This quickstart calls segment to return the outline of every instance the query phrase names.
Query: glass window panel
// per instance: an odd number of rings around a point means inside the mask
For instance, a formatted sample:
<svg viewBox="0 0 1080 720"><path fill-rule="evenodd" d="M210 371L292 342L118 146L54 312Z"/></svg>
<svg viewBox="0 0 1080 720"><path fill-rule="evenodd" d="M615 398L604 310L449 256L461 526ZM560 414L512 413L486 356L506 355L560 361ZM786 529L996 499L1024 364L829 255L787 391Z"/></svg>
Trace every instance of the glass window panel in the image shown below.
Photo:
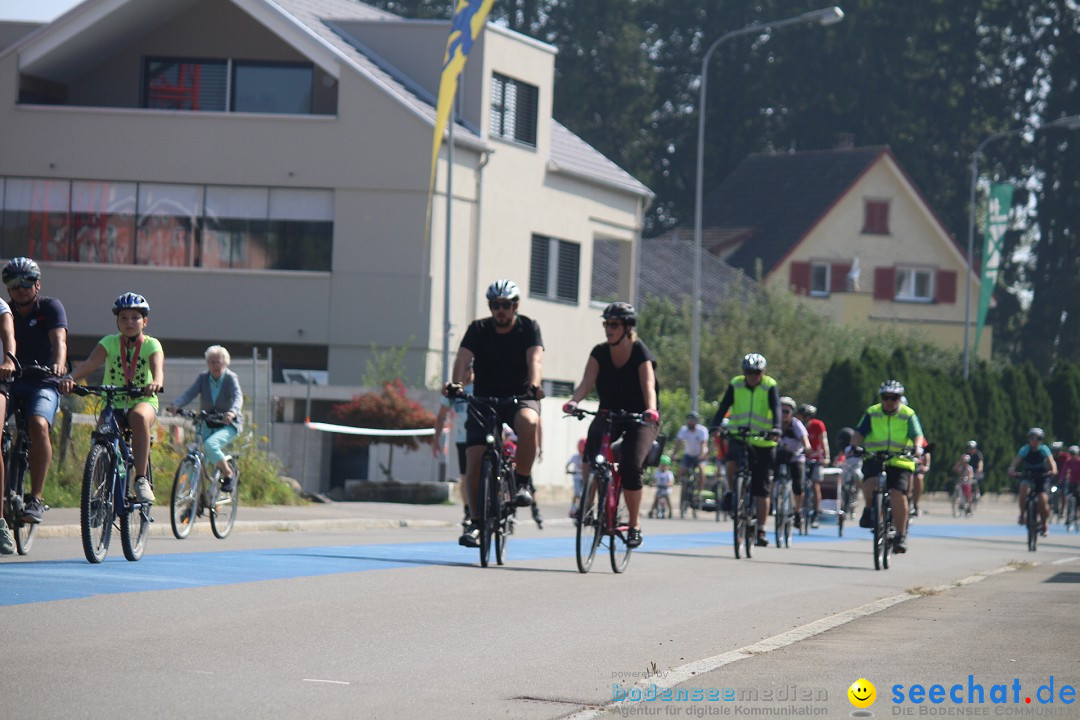
<svg viewBox="0 0 1080 720"><path fill-rule="evenodd" d="M333 191L321 190L271 189L269 201L269 219L274 220L292 220L333 221Z"/></svg>
<svg viewBox="0 0 1080 720"><path fill-rule="evenodd" d="M268 202L269 192L266 188L220 187L210 186L206 188L205 212L207 219L246 219L265 220L268 215Z"/></svg>
<svg viewBox="0 0 1080 720"><path fill-rule="evenodd" d="M333 223L324 222L279 221L270 223L270 231L267 236L267 257L270 269L286 270L331 271Z"/></svg>
<svg viewBox="0 0 1080 720"><path fill-rule="evenodd" d="M148 59L145 64L144 91L144 107L154 109L226 112L226 91L228 74L226 61L203 61L168 59Z"/></svg>
<svg viewBox="0 0 1080 720"><path fill-rule="evenodd" d="M203 240L201 263L202 267L228 268L267 269L271 267L268 243L268 223L264 220L240 219L215 220L208 218L202 234Z"/></svg>
<svg viewBox="0 0 1080 720"><path fill-rule="evenodd" d="M231 110L240 112L302 114L312 114L313 68L309 66L236 63L234 67L233 105Z"/></svg>
<svg viewBox="0 0 1080 720"><path fill-rule="evenodd" d="M143 183L139 185L138 211L140 216L146 215L179 216L195 219L203 215L203 188L199 186Z"/></svg>
<svg viewBox="0 0 1080 720"><path fill-rule="evenodd" d="M825 264L813 264L811 271L811 293L827 294L829 291L828 279L829 281L829 266Z"/></svg>
<svg viewBox="0 0 1080 720"><path fill-rule="evenodd" d="M4 257L27 256L40 260L69 260L70 221L69 213L70 201L70 182L66 180L8 178L4 185L4 216L0 251Z"/></svg>
<svg viewBox="0 0 1080 720"><path fill-rule="evenodd" d="M80 262L120 264L130 264L134 262L135 231L136 187L134 183L92 182L74 181L72 189L72 208L73 260Z"/></svg>
<svg viewBox="0 0 1080 720"><path fill-rule="evenodd" d="M136 249L136 263L161 266L191 266L195 264L194 256L196 231L203 206L203 190L202 186L172 185L146 183L139 186L139 214Z"/></svg>

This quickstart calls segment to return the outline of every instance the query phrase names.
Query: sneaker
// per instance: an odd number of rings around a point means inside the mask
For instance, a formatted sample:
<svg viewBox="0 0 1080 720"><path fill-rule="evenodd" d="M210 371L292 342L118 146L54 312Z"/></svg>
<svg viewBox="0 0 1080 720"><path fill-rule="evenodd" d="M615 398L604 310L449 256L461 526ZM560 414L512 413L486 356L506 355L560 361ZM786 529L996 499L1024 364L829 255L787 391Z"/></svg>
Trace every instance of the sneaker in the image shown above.
<svg viewBox="0 0 1080 720"><path fill-rule="evenodd" d="M235 488L235 477L233 476L221 479L221 490L226 493L232 493Z"/></svg>
<svg viewBox="0 0 1080 720"><path fill-rule="evenodd" d="M917 505L914 505L911 510L910 515L912 517L919 517L920 513L920 511Z"/></svg>
<svg viewBox="0 0 1080 720"><path fill-rule="evenodd" d="M1021 513L1018 518L1018 525L1022 525L1021 526L1025 525L1025 520L1024 513Z"/></svg>
<svg viewBox="0 0 1080 720"><path fill-rule="evenodd" d="M144 476L138 476L135 482L135 498L139 503L148 504L153 504L156 499L148 478Z"/></svg>
<svg viewBox="0 0 1080 720"><path fill-rule="evenodd" d="M44 508L41 499L29 495L25 500L22 514L19 519L22 523L37 524L42 521Z"/></svg>
<svg viewBox="0 0 1080 720"><path fill-rule="evenodd" d="M873 525L871 517L871 507L864 507L859 523L859 526L862 528L872 529Z"/></svg>
<svg viewBox="0 0 1080 720"><path fill-rule="evenodd" d="M765 534L763 533L759 533L755 545L758 547L767 547L769 543Z"/></svg>
<svg viewBox="0 0 1080 720"><path fill-rule="evenodd" d="M1048 526L1045 522L1041 527L1040 536L1042 537L1046 537L1048 532Z"/></svg>
<svg viewBox="0 0 1080 720"><path fill-rule="evenodd" d="M11 555L15 553L16 549L14 539L5 521L0 518L0 555Z"/></svg>
<svg viewBox="0 0 1080 720"><path fill-rule="evenodd" d="M812 529L816 529L820 527L820 526L816 512L811 517L811 525L810 525Z"/></svg>
<svg viewBox="0 0 1080 720"><path fill-rule="evenodd" d="M539 529L543 530L543 519L538 506L536 505L532 505L532 516L535 522Z"/></svg>
<svg viewBox="0 0 1080 720"><path fill-rule="evenodd" d="M531 506L533 501L532 496L529 491L528 488L523 486L518 489L515 498L515 505L518 507L524 507Z"/></svg>
<svg viewBox="0 0 1080 720"><path fill-rule="evenodd" d="M907 553L906 537L901 535L897 535L893 542L893 549L894 553L899 554Z"/></svg>
<svg viewBox="0 0 1080 720"><path fill-rule="evenodd" d="M639 528L631 528L628 530L626 543L628 548L635 548L640 547L643 543L642 533Z"/></svg>
<svg viewBox="0 0 1080 720"><path fill-rule="evenodd" d="M466 530L459 538L459 545L466 547L473 548L479 547L480 530L475 523L470 523L469 527Z"/></svg>
<svg viewBox="0 0 1080 720"><path fill-rule="evenodd" d="M794 516L794 525L795 529L801 529L801 513L796 513Z"/></svg>

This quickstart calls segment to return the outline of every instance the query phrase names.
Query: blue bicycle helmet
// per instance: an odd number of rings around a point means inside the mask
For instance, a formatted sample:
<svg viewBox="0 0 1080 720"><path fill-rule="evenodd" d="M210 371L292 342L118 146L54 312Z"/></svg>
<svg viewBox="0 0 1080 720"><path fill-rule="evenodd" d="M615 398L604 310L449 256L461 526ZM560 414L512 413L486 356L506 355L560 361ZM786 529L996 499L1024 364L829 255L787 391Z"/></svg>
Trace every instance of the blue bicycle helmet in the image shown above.
<svg viewBox="0 0 1080 720"><path fill-rule="evenodd" d="M148 303L144 296L135 293L127 292L118 297L114 303L112 310L114 315L118 315L121 310L132 309L139 311L145 317L149 316L150 308Z"/></svg>
<svg viewBox="0 0 1080 720"><path fill-rule="evenodd" d="M25 257L15 257L7 262L0 273L5 286L12 281L28 281L35 282L39 280L41 276L41 272L37 263L32 259Z"/></svg>

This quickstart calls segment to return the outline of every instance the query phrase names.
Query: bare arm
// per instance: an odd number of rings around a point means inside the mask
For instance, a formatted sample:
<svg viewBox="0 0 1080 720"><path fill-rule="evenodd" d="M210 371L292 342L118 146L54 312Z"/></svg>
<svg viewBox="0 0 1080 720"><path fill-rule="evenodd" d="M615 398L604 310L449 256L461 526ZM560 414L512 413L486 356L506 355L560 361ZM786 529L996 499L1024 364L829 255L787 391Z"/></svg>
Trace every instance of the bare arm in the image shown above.
<svg viewBox="0 0 1080 720"><path fill-rule="evenodd" d="M164 358L164 353L159 351L152 354L149 359L152 378L151 382L146 387L147 394L155 394L164 389L164 374L163 370Z"/></svg>
<svg viewBox="0 0 1080 720"><path fill-rule="evenodd" d="M655 379L653 366L651 362L643 362L639 367L639 378L646 407L647 410L657 410L657 400L655 388Z"/></svg>
<svg viewBox="0 0 1080 720"><path fill-rule="evenodd" d="M537 395L537 399L543 397L543 393L540 389L542 382L542 370L543 346L532 346L526 352L529 385L538 388Z"/></svg>
<svg viewBox="0 0 1080 720"><path fill-rule="evenodd" d="M0 341L2 341L4 355L0 364L0 380L5 380L11 377L15 369L14 362L5 354L8 352L15 354L16 346L14 334L13 315L10 313L5 313L0 318Z"/></svg>
<svg viewBox="0 0 1080 720"><path fill-rule="evenodd" d="M52 369L55 374L62 375L66 372L67 364L67 328L55 328L49 331L49 336L54 362Z"/></svg>

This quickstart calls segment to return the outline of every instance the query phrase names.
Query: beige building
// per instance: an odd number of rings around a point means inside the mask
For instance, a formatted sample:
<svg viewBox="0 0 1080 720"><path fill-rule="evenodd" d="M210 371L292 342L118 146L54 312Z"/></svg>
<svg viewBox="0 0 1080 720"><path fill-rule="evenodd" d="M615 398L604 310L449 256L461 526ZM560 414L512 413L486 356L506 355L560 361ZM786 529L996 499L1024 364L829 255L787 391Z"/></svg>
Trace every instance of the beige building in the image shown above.
<svg viewBox="0 0 1080 720"><path fill-rule="evenodd" d="M967 260L921 193L886 146L747 156L706 201L703 214L703 246L715 256L770 285L790 288L843 324L885 324L913 332L926 340L945 347L963 349ZM989 358L992 334L987 326L978 355ZM972 277L973 308L979 293L979 277Z"/></svg>
<svg viewBox="0 0 1080 720"><path fill-rule="evenodd" d="M273 348L274 396L303 397L304 389L281 385L283 368L324 371L331 387L319 394L347 399L374 350L405 347L409 375L433 383L442 376L447 149L441 151L429 236L425 234L435 98L450 23L405 20L350 0L88 0L47 25L7 24L0 33L0 113L0 256L30 255L42 262L45 292L62 298L68 308L73 358L85 356L100 336L114 330L108 307L121 291L143 292L153 308L150 332L163 340L168 356L197 356L210 342L221 342L243 357L255 348ZM582 340L599 334L590 288L594 242L615 243L619 250L619 295L632 296L635 249L650 191L551 117L555 48L490 23L472 51L460 88L460 121L454 129L453 200L450 216L450 345L455 350L468 322L487 312L482 293L496 277L514 278L524 290L521 312L540 320L546 347L545 377L556 394L578 379L588 350ZM553 455L563 454L557 427L544 434ZM563 482L561 467L552 469L550 482ZM324 490L328 471L315 471ZM431 475L430 461L415 474Z"/></svg>

